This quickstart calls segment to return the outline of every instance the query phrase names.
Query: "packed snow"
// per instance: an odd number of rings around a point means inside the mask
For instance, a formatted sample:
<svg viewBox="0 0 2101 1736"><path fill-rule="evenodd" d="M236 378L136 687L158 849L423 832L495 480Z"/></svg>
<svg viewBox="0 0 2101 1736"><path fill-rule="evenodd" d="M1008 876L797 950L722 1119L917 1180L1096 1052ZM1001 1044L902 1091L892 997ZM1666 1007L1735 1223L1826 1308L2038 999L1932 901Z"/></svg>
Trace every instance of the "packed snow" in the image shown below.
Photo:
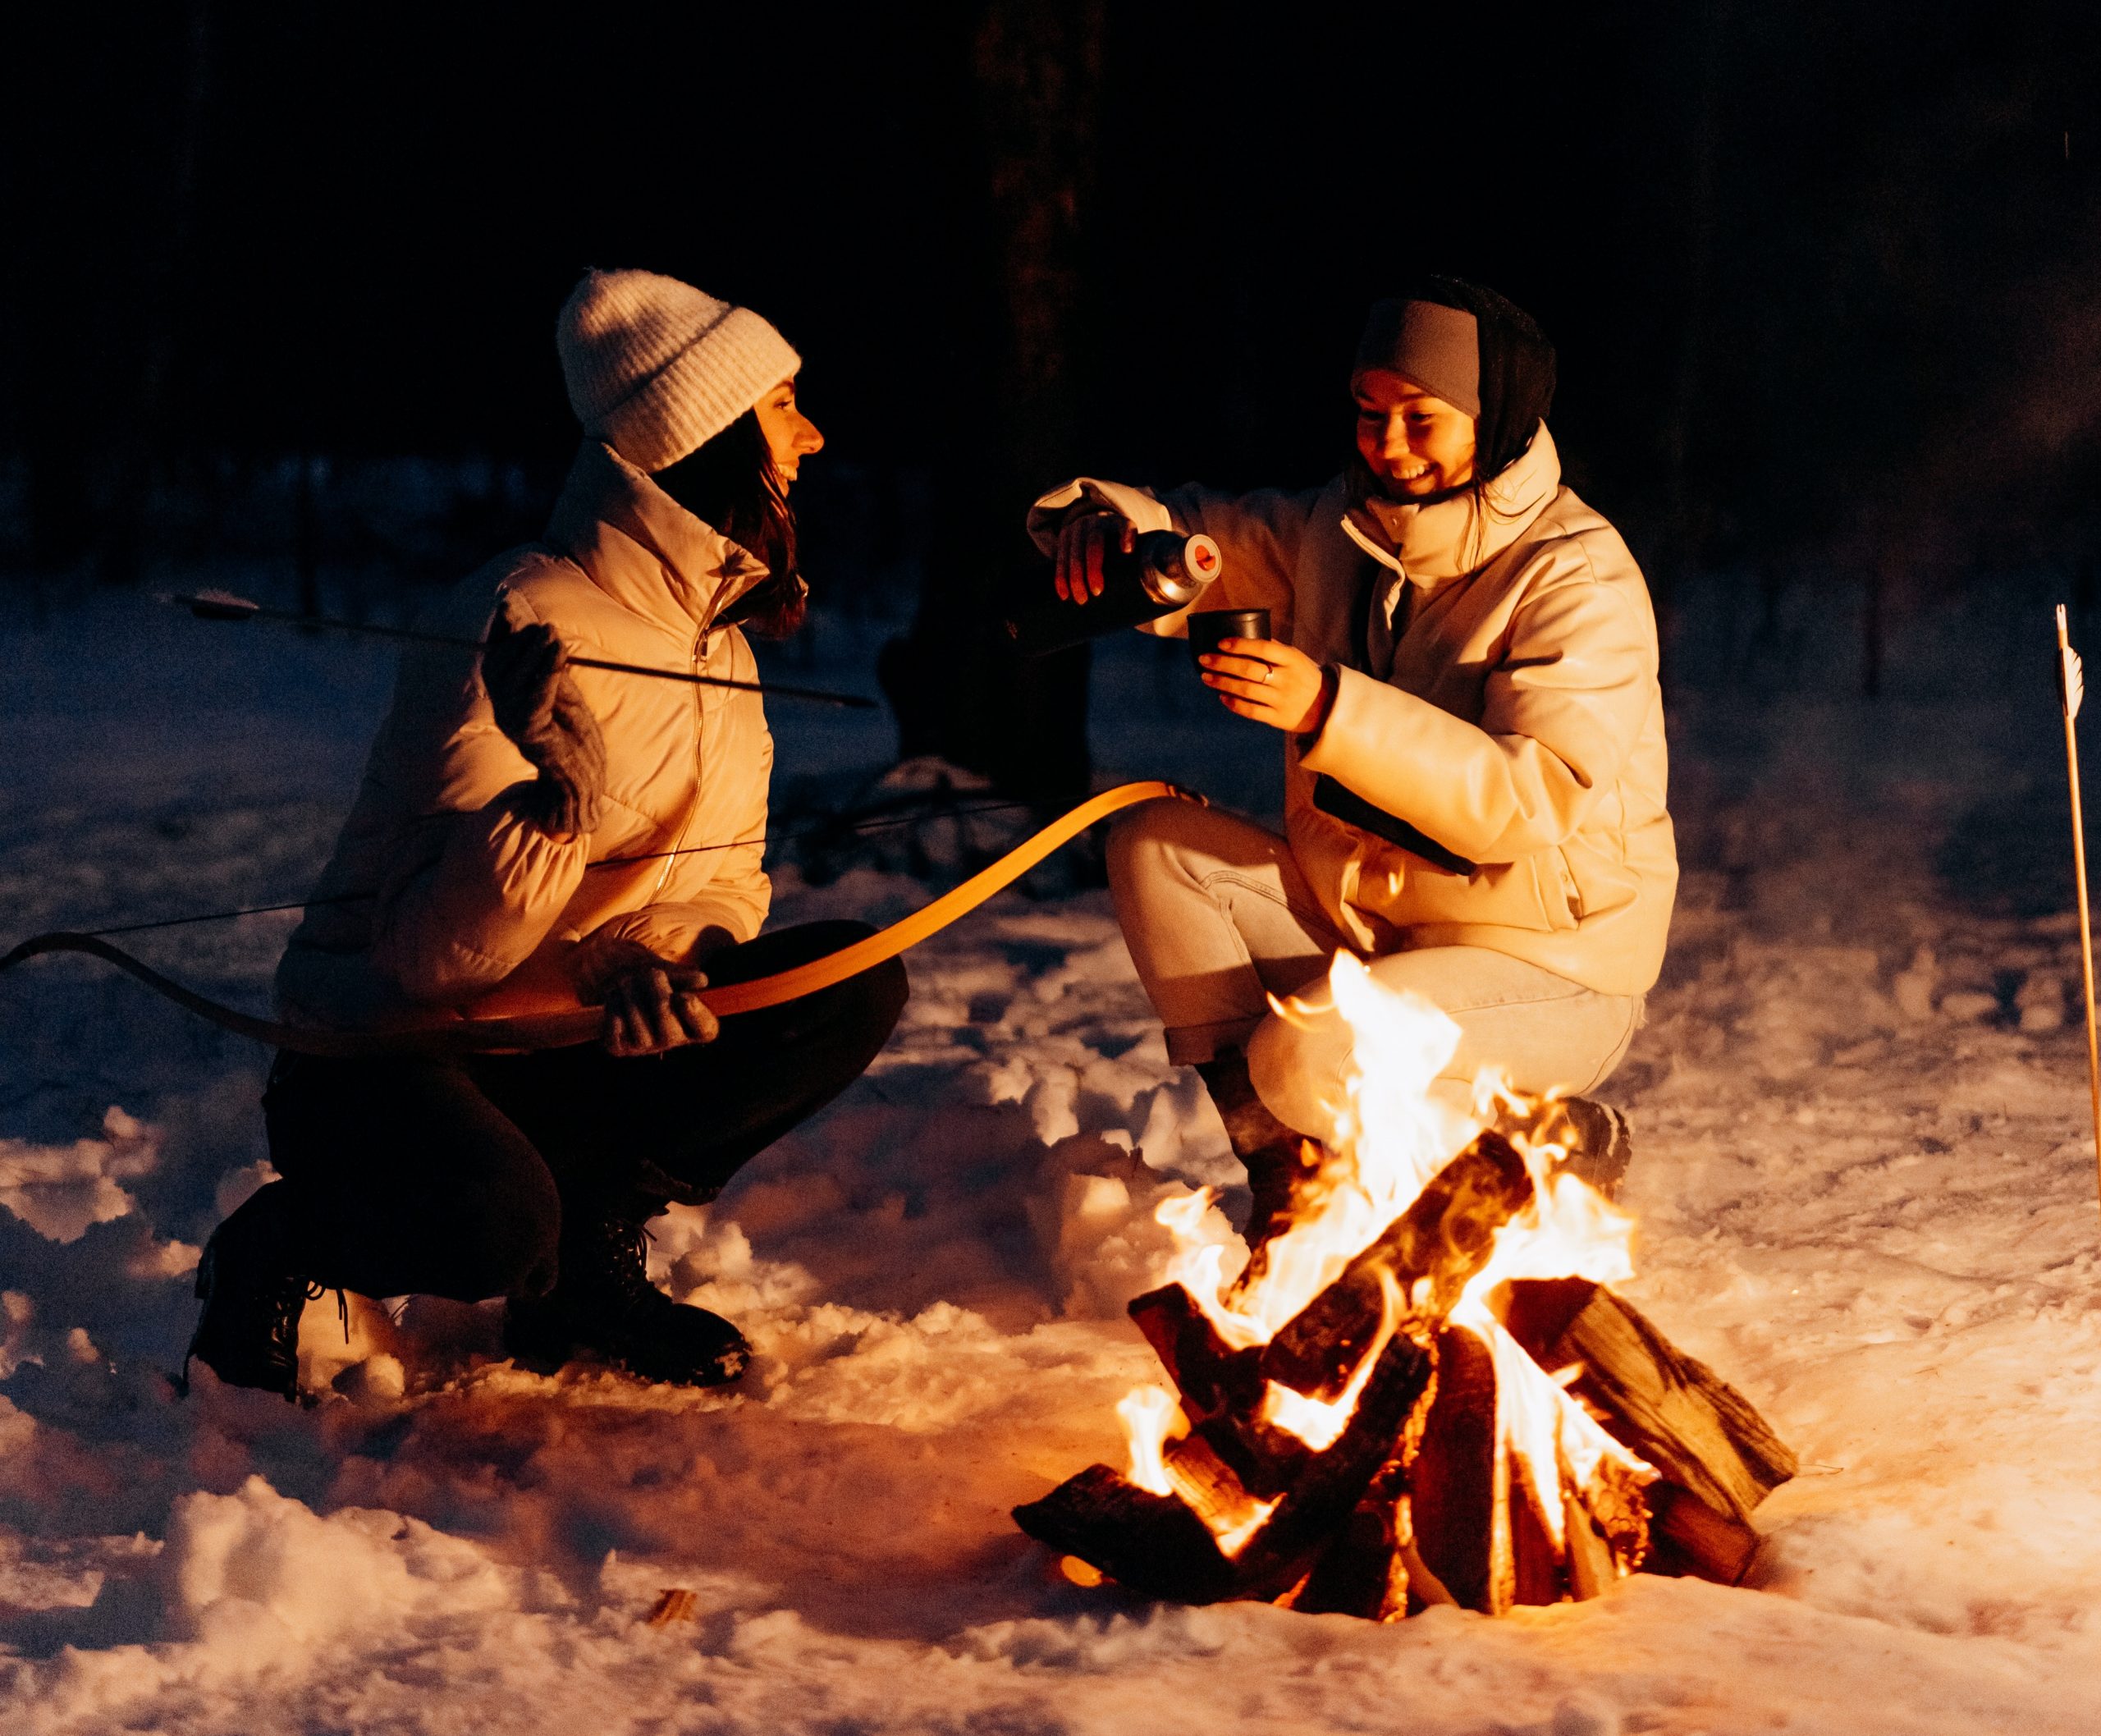
<svg viewBox="0 0 2101 1736"><path fill-rule="evenodd" d="M1123 1445L1114 1404L1155 1366L1122 1310L1165 1257L1156 1204L1238 1175L1193 1078L1170 1069L1103 893L1053 877L1001 899L910 955L913 997L891 1047L839 1104L753 1163L716 1207L659 1223L652 1262L667 1288L738 1319L759 1353L740 1391L696 1394L579 1370L542 1379L500 1360L493 1306L317 1300L301 1324L311 1408L198 1380L175 1397L198 1250L218 1216L268 1175L257 1100L266 1058L85 960L40 961L0 980L0 1726L11 1732L713 1731L1616 1733L2090 1731L2101 1725L2101 1243L2046 611L2034 584L1980 612L1923 617L1893 650L1885 698L1845 699L1787 621L1720 624L1679 651L1673 795L1687 873L1669 964L1612 1097L1635 1118L1639 1306L1751 1397L1801 1455L1803 1473L1760 1509L1767 1555L1750 1588L1636 1576L1604 1600L1488 1619L1442 1610L1393 1627L1242 1605L1184 1610L1069 1583L1007 1512ZM4 622L0 897L7 938L295 898L327 848L386 689L387 656L355 642L192 624L131 597ZM1259 814L1276 799L1271 739L1211 709L1171 648L1129 639L1101 653L1093 720L1103 777L1170 775ZM135 950L205 992L259 1009L291 913L139 934ZM882 727L776 707L783 794L836 803L886 763ZM930 895L877 853L820 886L783 857L776 920L848 913L887 921ZM863 687L883 623L828 617L811 668Z"/></svg>

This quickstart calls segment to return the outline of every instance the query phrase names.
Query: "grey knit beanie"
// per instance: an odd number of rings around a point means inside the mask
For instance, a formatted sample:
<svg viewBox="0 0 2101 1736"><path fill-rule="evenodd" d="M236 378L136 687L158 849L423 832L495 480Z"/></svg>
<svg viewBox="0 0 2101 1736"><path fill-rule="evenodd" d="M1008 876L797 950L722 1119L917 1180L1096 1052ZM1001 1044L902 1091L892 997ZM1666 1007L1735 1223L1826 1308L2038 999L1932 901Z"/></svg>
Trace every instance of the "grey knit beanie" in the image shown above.
<svg viewBox="0 0 2101 1736"><path fill-rule="evenodd" d="M766 392L798 371L801 358L768 322L751 310L716 300L675 278L639 270L588 271L567 299L557 322L557 342L570 402L586 432L605 440L635 467L654 473L685 456L750 410Z"/></svg>

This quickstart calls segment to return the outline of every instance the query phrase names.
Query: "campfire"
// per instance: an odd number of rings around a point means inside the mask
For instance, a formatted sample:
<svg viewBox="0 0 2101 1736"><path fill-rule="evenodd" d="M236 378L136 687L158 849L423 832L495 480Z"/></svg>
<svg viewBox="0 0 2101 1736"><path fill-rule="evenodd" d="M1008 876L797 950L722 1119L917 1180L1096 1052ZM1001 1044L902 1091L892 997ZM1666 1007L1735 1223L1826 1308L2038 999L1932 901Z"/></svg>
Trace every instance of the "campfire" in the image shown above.
<svg viewBox="0 0 2101 1736"><path fill-rule="evenodd" d="M1159 1214L1177 1242L1169 1282L1128 1305L1173 1386L1137 1388L1118 1406L1131 1441L1128 1470L1094 1465L1014 1515L1025 1532L1063 1553L1075 1578L1110 1578L1141 1594L1195 1603L1243 1598L1389 1621L1440 1602L1485 1611L1594 1596L1636 1569L1741 1583L1756 1552L1752 1509L1796 1469L1794 1457L1745 1400L1700 1363L1678 1353L1609 1285L1631 1276L1633 1221L1564 1167L1554 1102L1529 1103L1484 1075L1468 1121L1429 1089L1457 1047L1458 1028L1428 1004L1382 989L1356 960L1341 955L1330 974L1335 1012L1353 1027L1358 1067L1331 1151L1317 1147L1288 1225L1232 1270L1239 1246L1205 1239L1206 1193L1167 1204Z"/></svg>

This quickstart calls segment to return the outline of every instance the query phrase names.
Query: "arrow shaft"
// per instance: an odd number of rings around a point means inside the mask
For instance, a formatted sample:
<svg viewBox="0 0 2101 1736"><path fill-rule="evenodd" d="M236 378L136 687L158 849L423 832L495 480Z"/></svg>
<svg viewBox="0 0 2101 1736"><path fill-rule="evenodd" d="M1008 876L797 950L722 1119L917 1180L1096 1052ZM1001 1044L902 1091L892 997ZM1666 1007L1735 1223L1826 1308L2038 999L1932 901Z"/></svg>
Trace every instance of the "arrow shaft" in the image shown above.
<svg viewBox="0 0 2101 1736"><path fill-rule="evenodd" d="M678 670L572 655L568 661L576 666L691 685L776 695L854 709L876 709L876 702L865 698L782 684L752 682ZM262 605L249 605L248 615L286 624L406 642L438 645L479 652L487 648L482 640L374 623L353 622L330 617L303 614ZM178 597L177 602L189 603L192 599Z"/></svg>

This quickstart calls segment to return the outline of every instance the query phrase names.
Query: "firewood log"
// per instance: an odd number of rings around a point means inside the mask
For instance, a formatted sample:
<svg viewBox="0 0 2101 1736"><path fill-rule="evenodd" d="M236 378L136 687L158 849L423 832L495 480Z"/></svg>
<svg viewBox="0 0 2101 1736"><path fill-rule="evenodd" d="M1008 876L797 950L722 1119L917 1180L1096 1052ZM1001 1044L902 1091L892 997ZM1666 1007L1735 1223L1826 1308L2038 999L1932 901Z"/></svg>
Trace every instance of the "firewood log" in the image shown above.
<svg viewBox="0 0 2101 1736"><path fill-rule="evenodd" d="M1522 1158L1502 1135L1489 1130L1440 1170L1408 1210L1275 1335L1262 1354L1262 1374L1311 1396L1330 1400L1344 1388L1384 1315L1382 1270L1393 1273L1404 1296L1421 1299L1426 1314L1441 1317L1489 1257L1497 1230L1532 1198L1533 1184Z"/></svg>
<svg viewBox="0 0 2101 1736"><path fill-rule="evenodd" d="M1234 1594L1234 1566L1220 1550L1210 1530L1189 1506L1173 1496L1159 1496L1138 1487L1109 1468L1096 1463L1040 1499L1013 1509L1013 1517L1024 1533L1065 1554L1079 1556L1121 1584L1143 1595L1192 1604L1210 1603Z"/></svg>
<svg viewBox="0 0 2101 1736"><path fill-rule="evenodd" d="M1340 1436L1327 1450L1311 1455L1270 1518L1234 1561L1239 1596L1274 1600L1300 1583L1365 1495L1375 1476L1397 1457L1407 1458L1421 1429L1436 1364L1428 1343L1397 1332L1384 1349Z"/></svg>
<svg viewBox="0 0 2101 1736"><path fill-rule="evenodd" d="M1264 1384L1258 1349L1234 1351L1224 1342L1185 1287L1174 1283L1138 1296L1128 1305L1128 1312L1151 1344L1179 1391L1183 1412L1194 1424L1230 1409L1252 1409L1259 1404Z"/></svg>
<svg viewBox="0 0 2101 1736"><path fill-rule="evenodd" d="M1580 1279L1518 1281L1504 1286L1495 1300L1509 1331L1541 1367L1552 1372L1577 1364L1582 1370L1568 1390L1600 1418L1609 1432L1656 1470L1661 1481L1650 1492L1655 1554L1647 1566L1737 1584L1748 1572L1758 1544L1751 1513L1769 1491L1795 1474L1797 1460L1750 1404L1699 1361L1678 1353L1637 1310L1604 1288Z"/></svg>
<svg viewBox="0 0 2101 1736"><path fill-rule="evenodd" d="M1393 1459L1375 1477L1334 1541L1321 1554L1306 1580L1290 1600L1290 1607L1307 1613L1339 1613L1381 1622L1399 1619L1408 1613L1410 1577L1405 1560L1410 1538L1405 1463Z"/></svg>
<svg viewBox="0 0 2101 1736"><path fill-rule="evenodd" d="M1311 1450L1298 1437L1261 1420L1266 1379L1261 1372L1260 1348L1236 1351L1226 1345L1183 1285L1171 1285L1137 1297L1128 1308L1174 1381L1192 1429L1229 1467L1247 1491L1263 1500L1275 1497L1292 1484L1311 1456Z"/></svg>
<svg viewBox="0 0 2101 1736"><path fill-rule="evenodd" d="M1414 1554L1452 1602L1485 1613L1502 1613L1514 1598L1515 1580L1507 1517L1509 1474L1499 1447L1495 1372L1490 1349L1472 1332L1445 1326L1435 1334L1436 1387L1408 1476Z"/></svg>

